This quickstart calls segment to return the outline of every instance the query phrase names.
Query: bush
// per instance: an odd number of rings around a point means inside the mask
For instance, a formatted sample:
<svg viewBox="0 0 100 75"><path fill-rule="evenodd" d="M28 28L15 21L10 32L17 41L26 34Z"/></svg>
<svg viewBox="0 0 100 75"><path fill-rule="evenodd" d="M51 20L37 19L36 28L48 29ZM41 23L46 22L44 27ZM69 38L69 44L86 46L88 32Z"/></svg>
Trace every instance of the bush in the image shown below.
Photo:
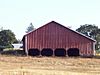
<svg viewBox="0 0 100 75"><path fill-rule="evenodd" d="M100 49L95 51L97 52L95 53L100 53Z"/></svg>

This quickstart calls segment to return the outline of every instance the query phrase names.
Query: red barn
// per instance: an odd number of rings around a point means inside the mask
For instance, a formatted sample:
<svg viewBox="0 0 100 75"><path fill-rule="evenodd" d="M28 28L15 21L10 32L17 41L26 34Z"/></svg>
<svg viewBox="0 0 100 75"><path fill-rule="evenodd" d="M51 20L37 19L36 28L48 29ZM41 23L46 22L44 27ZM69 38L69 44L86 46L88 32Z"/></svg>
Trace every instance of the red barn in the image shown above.
<svg viewBox="0 0 100 75"><path fill-rule="evenodd" d="M24 34L23 41L23 46L26 53L27 54L34 56L36 55L49 56L68 56L66 55L71 56L93 56L95 52L95 40L91 39L91 38L79 33L79 32L74 31L54 21L52 21L39 28L25 35Z"/></svg>

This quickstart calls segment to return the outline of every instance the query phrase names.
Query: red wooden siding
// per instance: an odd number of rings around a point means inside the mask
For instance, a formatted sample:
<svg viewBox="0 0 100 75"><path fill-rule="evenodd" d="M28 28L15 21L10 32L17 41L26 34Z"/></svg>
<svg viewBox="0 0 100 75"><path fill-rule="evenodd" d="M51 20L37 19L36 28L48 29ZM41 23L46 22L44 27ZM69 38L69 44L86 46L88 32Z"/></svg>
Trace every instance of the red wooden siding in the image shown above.
<svg viewBox="0 0 100 75"><path fill-rule="evenodd" d="M83 36L77 33L72 30L65 27L55 22L51 22L47 24L28 34L24 36L27 37L27 50L29 50L31 48L39 48L37 49L42 50L44 48L50 48L54 50L57 48L63 48L67 50L70 48L78 48L80 50L80 54L85 55L92 55L94 50L93 49L93 43L94 41Z"/></svg>

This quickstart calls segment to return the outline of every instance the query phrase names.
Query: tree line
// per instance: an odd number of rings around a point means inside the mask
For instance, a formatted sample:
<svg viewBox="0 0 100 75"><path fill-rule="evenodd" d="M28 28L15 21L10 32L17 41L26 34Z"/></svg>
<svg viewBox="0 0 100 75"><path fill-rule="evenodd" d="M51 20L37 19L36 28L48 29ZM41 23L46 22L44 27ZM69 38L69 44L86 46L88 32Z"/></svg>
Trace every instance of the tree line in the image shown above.
<svg viewBox="0 0 100 75"><path fill-rule="evenodd" d="M80 25L80 27L76 29L76 31L81 33L91 38L96 40L96 48L94 49L99 50L100 48L100 28L97 28L99 27L94 24L83 24L85 25ZM10 30L4 30L1 26L0 31L0 46L4 46L7 47L7 48L12 46L12 43L18 43L18 40L16 38L14 33ZM30 24L27 28L25 32L28 33L34 30L35 30L35 29L32 23L30 23Z"/></svg>

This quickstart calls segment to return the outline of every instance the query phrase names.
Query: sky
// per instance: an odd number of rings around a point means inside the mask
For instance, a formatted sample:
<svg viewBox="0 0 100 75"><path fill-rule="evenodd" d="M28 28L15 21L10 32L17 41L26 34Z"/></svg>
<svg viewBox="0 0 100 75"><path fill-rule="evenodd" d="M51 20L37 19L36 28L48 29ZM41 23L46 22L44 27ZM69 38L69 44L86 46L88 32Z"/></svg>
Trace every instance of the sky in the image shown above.
<svg viewBox="0 0 100 75"><path fill-rule="evenodd" d="M24 34L25 36L25 32L31 21L35 28L38 28L44 25L49 22L54 21L55 21L67 27L72 27L70 28L74 30L80 27L80 25L89 24L94 24L100 28L100 0L0 0L0 28L3 27L3 29L9 29L13 31L16 36L16 38L21 40L23 36Z"/></svg>

